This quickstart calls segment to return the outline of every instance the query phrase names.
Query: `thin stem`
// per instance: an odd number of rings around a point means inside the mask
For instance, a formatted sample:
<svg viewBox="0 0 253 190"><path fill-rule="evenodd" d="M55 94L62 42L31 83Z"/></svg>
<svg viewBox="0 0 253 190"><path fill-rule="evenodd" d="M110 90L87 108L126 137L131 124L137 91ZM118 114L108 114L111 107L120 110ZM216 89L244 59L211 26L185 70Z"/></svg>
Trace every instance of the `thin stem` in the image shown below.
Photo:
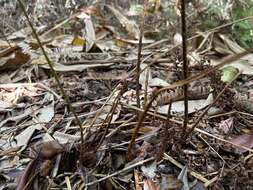
<svg viewBox="0 0 253 190"><path fill-rule="evenodd" d="M144 120L147 113L149 109L152 105L152 102L156 99L159 94L169 89L171 89L182 86L185 84L187 84L200 79L217 70L223 66L237 60L246 55L253 52L253 47L235 55L230 56L226 58L221 62L212 68L204 70L199 74L180 81L168 86L161 89L156 92L155 94L147 104L144 108L144 111L141 113L139 119L138 117L138 122L135 127L131 140L129 144L127 152L128 160L131 160L133 156L132 148L133 148L135 144L135 140Z"/></svg>
<svg viewBox="0 0 253 190"><path fill-rule="evenodd" d="M142 16L140 20L140 32L139 36L138 51L137 59L136 72L136 103L138 108L140 108L140 85L139 80L140 76L140 72L141 68L140 70L141 59L142 45L143 32L144 22L145 12L145 8L142 15ZM144 8L145 6L145 1L144 3Z"/></svg>
<svg viewBox="0 0 253 190"><path fill-rule="evenodd" d="M53 67L52 61L49 58L44 48L38 35L29 18L28 14L22 1L23 0L18 0L18 1L25 16L28 22L29 26L30 26L35 37L38 43L39 47L40 47L45 58L55 79L58 86L66 104L67 104L68 108L73 114L78 125L80 129L81 140L80 153L80 162L83 163L82 160L83 150L84 140L84 136L83 131L82 124L77 115L74 108L72 106L68 96L66 94L61 84L58 76L56 72Z"/></svg>
<svg viewBox="0 0 253 190"><path fill-rule="evenodd" d="M186 79L188 76L188 72L187 55L187 42L186 25L186 21L185 16L186 18L185 9L185 0L181 0L181 25L182 39L183 57L183 79ZM183 88L184 94L184 119L182 133L182 135L183 137L186 131L188 120L188 84L184 84Z"/></svg>

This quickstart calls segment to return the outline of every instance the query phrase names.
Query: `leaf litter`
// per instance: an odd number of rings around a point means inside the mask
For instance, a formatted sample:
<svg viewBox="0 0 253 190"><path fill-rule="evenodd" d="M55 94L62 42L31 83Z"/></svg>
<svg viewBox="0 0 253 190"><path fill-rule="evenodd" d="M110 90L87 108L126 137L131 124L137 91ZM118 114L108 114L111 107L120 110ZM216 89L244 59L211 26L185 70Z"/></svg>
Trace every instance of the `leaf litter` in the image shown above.
<svg viewBox="0 0 253 190"><path fill-rule="evenodd" d="M217 108L216 112L208 112L197 125L190 138L183 143L180 135L182 124L182 115L184 108L180 102L183 98L181 88L168 89L157 97L139 131L134 148L134 159L128 161L127 150L139 116L156 91L182 80L181 36L176 32L173 40L151 38L150 36L144 36L140 80L140 92L141 108L136 107L136 98L135 68L140 30L138 23L140 14L126 14L121 10L126 9L125 4L121 7L99 4L82 8L52 27L46 24L51 19L46 11L49 5L45 4L43 9L38 8L44 3L39 1L36 3L36 10L28 13L34 17L34 22L42 28L37 28L47 52L54 64L54 68L59 74L61 83L83 125L85 144L80 144L80 132L72 112L68 110L43 56L38 48L38 43L33 38L29 29L25 28L16 32L8 32L7 38L0 43L1 52L0 101L0 153L1 189L85 189L138 189L153 190L184 189L227 189L224 187L234 185L232 176L237 176L237 190L244 183L245 188L252 186L251 177L253 144L252 137L253 113L252 91L252 68L251 53L227 65L237 69L240 75L225 91L218 101L214 103L210 97L216 97L226 84L222 80L222 71L216 71L205 78L191 82L189 89L189 127L193 126L199 115L210 105ZM208 35L199 34L202 40L195 47L190 45L188 54L191 77L223 61L220 59L244 51L230 36L209 31ZM162 33L159 29L162 12L159 12L160 1L153 1L156 12L146 16L147 21L154 23L145 26ZM80 155L80 146L85 148L84 154ZM72 5L65 4L65 12ZM158 154L162 154L162 160L157 159ZM165 128L169 131L166 137ZM169 107L171 112L167 115ZM51 17L57 14L53 12Z"/></svg>

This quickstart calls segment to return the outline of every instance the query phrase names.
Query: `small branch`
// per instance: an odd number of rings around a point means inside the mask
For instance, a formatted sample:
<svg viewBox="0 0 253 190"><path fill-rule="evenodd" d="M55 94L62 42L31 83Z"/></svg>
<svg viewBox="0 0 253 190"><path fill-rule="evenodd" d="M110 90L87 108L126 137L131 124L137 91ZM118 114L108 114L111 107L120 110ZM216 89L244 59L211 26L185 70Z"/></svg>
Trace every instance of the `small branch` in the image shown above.
<svg viewBox="0 0 253 190"><path fill-rule="evenodd" d="M156 158L153 157L146 159L138 162L134 164L122 169L123 170L116 171L116 172L106 176L95 181L85 184L86 186L90 186L98 183L103 181L107 179L115 176L120 174L121 173L125 172L136 167L144 164L155 159Z"/></svg>
<svg viewBox="0 0 253 190"><path fill-rule="evenodd" d="M124 92L124 87L122 87L119 92L115 99L111 108L107 115L102 124L102 127L107 121L107 124L105 128L105 130L102 137L101 138L96 148L95 149L96 152L98 149L102 144L105 138L108 131L109 126L111 123L113 116L114 113L116 109L119 102L120 97L121 97Z"/></svg>
<svg viewBox="0 0 253 190"><path fill-rule="evenodd" d="M183 57L183 79L186 79L188 76L188 72L187 55L187 42L186 25L186 21L185 16L186 18L185 9L185 0L181 0L181 27L182 39ZM181 136L184 136L187 128L188 118L188 84L184 84L183 88L184 92L184 119L182 132Z"/></svg>
<svg viewBox="0 0 253 190"><path fill-rule="evenodd" d="M144 10L142 16L140 20L140 32L139 36L138 51L137 59L136 72L136 103L138 108L140 108L140 85L139 81L140 75L140 70L141 58L142 46L143 30L144 26L145 10L145 4L146 4L144 1Z"/></svg>
<svg viewBox="0 0 253 190"><path fill-rule="evenodd" d="M82 124L76 113L74 108L72 106L68 96L66 94L61 84L58 76L55 70L54 70L52 61L49 58L46 51L45 50L38 35L29 18L28 14L22 1L23 0L18 0L19 3L23 12L34 35L38 43L39 47L40 47L45 58L55 79L57 84L60 89L62 95L66 104L67 104L69 111L72 112L78 125L80 129L81 140L80 153L80 162L83 163L82 160L83 150L84 140L84 136L83 131Z"/></svg>

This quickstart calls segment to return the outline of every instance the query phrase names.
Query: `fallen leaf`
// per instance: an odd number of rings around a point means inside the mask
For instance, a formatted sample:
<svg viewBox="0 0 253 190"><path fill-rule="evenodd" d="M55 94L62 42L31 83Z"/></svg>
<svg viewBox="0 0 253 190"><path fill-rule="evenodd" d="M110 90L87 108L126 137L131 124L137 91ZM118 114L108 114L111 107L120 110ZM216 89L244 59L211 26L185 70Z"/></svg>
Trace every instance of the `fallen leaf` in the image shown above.
<svg viewBox="0 0 253 190"><path fill-rule="evenodd" d="M193 100L188 101L188 113L193 113L204 108L213 102L213 98L212 94L210 94L207 99ZM178 102L173 102L171 106L171 111L175 113L183 113L184 111L184 102L182 101L176 101ZM169 105L165 105L161 106L158 106L158 112L163 114L167 114Z"/></svg>
<svg viewBox="0 0 253 190"><path fill-rule="evenodd" d="M181 171L180 174L179 174L177 179L178 179L183 182L183 187L180 189L185 190L190 190L189 185L187 173L188 172L188 168L185 166L184 166Z"/></svg>
<svg viewBox="0 0 253 190"><path fill-rule="evenodd" d="M232 66L228 66L224 68L223 67L222 72L221 81L226 82L231 82L237 74L239 71L238 69Z"/></svg>
<svg viewBox="0 0 253 190"><path fill-rule="evenodd" d="M85 24L86 38L86 52L89 52L95 43L96 39L95 32L92 21L90 16L87 15L84 20Z"/></svg>
<svg viewBox="0 0 253 190"><path fill-rule="evenodd" d="M226 134L232 129L233 125L233 118L231 117L227 119L220 122L219 127L220 131L221 130Z"/></svg>
<svg viewBox="0 0 253 190"><path fill-rule="evenodd" d="M141 166L141 169L143 173L143 175L151 179L153 179L156 175L157 168L155 167L157 166L156 162L152 162L151 164L146 164L148 165Z"/></svg>
<svg viewBox="0 0 253 190"><path fill-rule="evenodd" d="M35 124L37 125L33 125L28 127L23 131L20 133L15 137L15 141L12 143L14 147L25 146L27 145L30 140L32 136L35 131L35 130L39 130L42 129L41 125L39 124ZM17 145L14 145L15 144Z"/></svg>
<svg viewBox="0 0 253 190"><path fill-rule="evenodd" d="M172 175L168 175L162 174L162 177L160 185L160 190L178 190L182 188L183 186L183 185L182 181L178 179Z"/></svg>
<svg viewBox="0 0 253 190"><path fill-rule="evenodd" d="M137 25L134 21L130 20L125 16L118 10L111 6L107 5L107 6L112 12L119 21L123 27L125 27L131 37L134 37L135 39L139 39L139 35L140 33L139 29Z"/></svg>
<svg viewBox="0 0 253 190"><path fill-rule="evenodd" d="M42 123L46 123L50 121L53 118L54 114L54 106L53 104L49 104L49 105L40 109L38 113L37 120Z"/></svg>
<svg viewBox="0 0 253 190"><path fill-rule="evenodd" d="M252 148L253 146L253 134L251 131L251 134L244 134L236 137L231 140L230 141L235 144L243 146L250 148ZM237 148L238 152L243 153L247 151L247 150L239 148Z"/></svg>

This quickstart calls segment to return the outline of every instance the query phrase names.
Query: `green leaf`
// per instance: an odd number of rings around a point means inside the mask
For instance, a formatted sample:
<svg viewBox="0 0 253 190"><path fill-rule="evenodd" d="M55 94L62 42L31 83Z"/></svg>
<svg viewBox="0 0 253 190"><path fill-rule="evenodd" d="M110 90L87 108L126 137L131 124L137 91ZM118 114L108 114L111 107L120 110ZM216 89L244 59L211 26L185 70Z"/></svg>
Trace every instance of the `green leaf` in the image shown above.
<svg viewBox="0 0 253 190"><path fill-rule="evenodd" d="M222 75L221 80L224 82L231 82L236 75L239 71L238 69L232 66L229 66L222 69Z"/></svg>

